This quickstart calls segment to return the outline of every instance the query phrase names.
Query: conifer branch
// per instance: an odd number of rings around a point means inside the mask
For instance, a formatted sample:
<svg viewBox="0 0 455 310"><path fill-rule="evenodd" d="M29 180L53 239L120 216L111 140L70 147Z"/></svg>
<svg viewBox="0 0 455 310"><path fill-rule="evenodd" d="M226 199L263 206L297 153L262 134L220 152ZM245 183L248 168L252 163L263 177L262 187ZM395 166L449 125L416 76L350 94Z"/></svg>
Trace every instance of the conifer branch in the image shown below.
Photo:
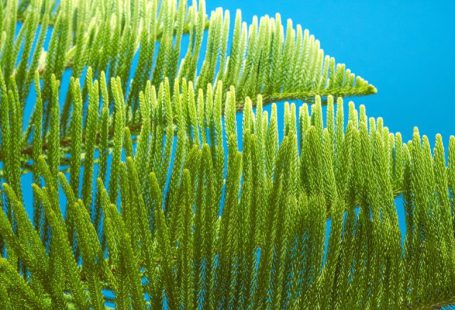
<svg viewBox="0 0 455 310"><path fill-rule="evenodd" d="M60 1L50 0L0 1L0 110L0 309L106 308L108 302L121 309L159 309L232 308L327 309L331 308L432 309L454 302L455 280L455 137L451 137L447 151L439 134L432 150L429 139L415 129L412 141L404 143L399 133L390 133L381 118L368 118L365 107L343 102L343 97L376 93L376 88L322 52L318 41L300 26L282 25L280 16L255 18L248 27L237 12L231 41L229 12L218 9L207 16L204 1L189 3L175 0ZM278 119L276 103L266 112L263 105L286 99L309 101L299 108L286 102L282 121ZM403 237L398 222L397 195L404 201L406 233ZM68 95L62 94L59 81L69 64L72 70ZM33 84L36 95L33 115L25 119L26 100ZM32 172L33 185L21 183L25 172ZM53 25L49 45L43 50L48 25ZM190 44L185 49L181 38L187 33ZM241 125L237 121L238 110L244 111ZM138 69L131 72L136 56ZM16 37L17 23L23 23ZM321 105L327 104L325 117Z"/></svg>

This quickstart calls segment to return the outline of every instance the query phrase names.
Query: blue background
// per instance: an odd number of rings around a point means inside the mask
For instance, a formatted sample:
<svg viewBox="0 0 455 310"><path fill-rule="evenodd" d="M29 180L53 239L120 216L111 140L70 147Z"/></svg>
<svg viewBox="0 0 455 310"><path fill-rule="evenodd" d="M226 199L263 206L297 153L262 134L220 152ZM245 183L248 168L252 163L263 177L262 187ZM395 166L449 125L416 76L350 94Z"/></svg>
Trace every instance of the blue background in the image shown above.
<svg viewBox="0 0 455 310"><path fill-rule="evenodd" d="M352 98L356 104L365 104L369 116L384 117L384 123L393 132L401 132L406 141L412 137L413 126L417 126L422 134L428 135L432 144L437 133L442 133L446 147L450 136L455 134L455 100L453 94L455 87L455 53L455 1L395 0L355 1L319 0L306 1L298 0L274 1L270 0L244 0L207 0L207 12L219 7L228 8L233 16L237 8L241 9L244 20L249 23L254 15L260 16L265 15L274 16L278 11L284 22L289 18L296 24L300 24L319 40L324 51L377 87L378 94L366 97Z"/></svg>

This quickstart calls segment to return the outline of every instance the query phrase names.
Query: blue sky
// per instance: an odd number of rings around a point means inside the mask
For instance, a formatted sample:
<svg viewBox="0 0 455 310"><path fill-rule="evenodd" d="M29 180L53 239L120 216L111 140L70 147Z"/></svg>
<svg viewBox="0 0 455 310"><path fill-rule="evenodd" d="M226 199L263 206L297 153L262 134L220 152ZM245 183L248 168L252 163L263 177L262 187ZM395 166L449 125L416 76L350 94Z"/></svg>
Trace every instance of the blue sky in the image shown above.
<svg viewBox="0 0 455 310"><path fill-rule="evenodd" d="M346 65L355 73L362 76L378 88L378 94L372 96L354 99L357 105L361 103L366 105L369 116L382 116L387 126L394 132L400 131L405 139L411 139L413 127L418 126L421 133L427 134L432 142L436 133L441 133L446 144L449 136L455 134L455 100L452 94L455 88L455 55L453 50L455 46L455 1L411 1L405 0L347 1L325 0L305 1L291 0L279 1L263 0L259 1L237 0L207 0L207 10L210 11L220 6L234 13L237 8L241 8L244 19L250 23L253 16L272 15L279 11L284 21L290 17L295 24L300 24L318 38L324 51Z"/></svg>

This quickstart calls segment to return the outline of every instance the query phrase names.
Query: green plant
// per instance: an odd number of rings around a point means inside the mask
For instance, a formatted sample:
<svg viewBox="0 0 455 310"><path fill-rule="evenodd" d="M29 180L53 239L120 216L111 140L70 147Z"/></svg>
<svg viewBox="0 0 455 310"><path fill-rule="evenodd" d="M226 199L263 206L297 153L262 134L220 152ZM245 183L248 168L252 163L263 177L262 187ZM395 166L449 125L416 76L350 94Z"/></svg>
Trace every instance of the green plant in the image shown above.
<svg viewBox="0 0 455 310"><path fill-rule="evenodd" d="M381 119L368 119L363 105L358 109L350 102L346 125L342 97L375 93L375 88L323 53L314 37L289 23L285 33L279 17L254 20L248 29L237 12L232 44L228 50L229 14L219 9L207 18L203 0L187 8L186 1L164 0L70 1L26 0L0 2L0 78L1 176L3 180L0 219L0 308L100 309L114 305L120 309L192 308L360 308L432 308L455 302L455 242L454 238L455 138L451 137L447 155L439 135L432 153L428 139L416 130L412 141L404 144L400 134L390 133ZM302 105L296 118L296 105L286 103L283 132L279 134L276 106L269 115L261 109L266 103L288 99L306 99L314 105ZM394 201L398 196L405 200L407 234L403 245ZM62 94L59 81L67 67L72 75L68 94ZM31 118L25 117L26 99L36 94ZM237 135L236 110L243 110L242 136ZM33 219L27 215L25 197L33 195ZM24 189L20 178L31 172L34 184ZM51 25L52 34L47 52L43 50L46 30ZM184 36L190 41L181 62ZM331 228L327 248L324 239L328 222ZM139 53L137 70L131 70L135 53ZM23 24L18 35L14 36L18 22ZM325 123L321 104L327 104ZM200 51L204 39L207 45L205 54Z"/></svg>

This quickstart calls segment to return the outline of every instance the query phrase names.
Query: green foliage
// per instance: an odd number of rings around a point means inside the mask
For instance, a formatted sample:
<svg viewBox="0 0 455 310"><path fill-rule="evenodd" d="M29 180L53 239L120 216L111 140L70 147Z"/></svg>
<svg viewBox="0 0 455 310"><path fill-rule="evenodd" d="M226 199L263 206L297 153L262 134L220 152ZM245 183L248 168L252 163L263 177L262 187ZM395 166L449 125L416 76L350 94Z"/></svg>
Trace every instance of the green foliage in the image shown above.
<svg viewBox="0 0 455 310"><path fill-rule="evenodd" d="M0 309L48 309L117 307L121 309L160 309L165 303L170 309L269 308L371 309L432 308L455 302L455 138L451 136L447 154L438 134L433 151L427 138L415 130L412 142L403 143L400 133L391 134L381 119L368 118L364 107L357 108L350 102L346 121L342 96L375 93L375 88L323 53L314 37L289 22L285 32L279 17L254 19L248 29L238 12L228 54L229 13L218 10L206 17L204 2L187 7L186 1L61 1L56 10L54 1L42 0L0 1L0 65L0 152L2 185L0 197ZM276 105L272 105L270 115L262 109L265 104L286 98L311 100L314 104L301 106L285 103L284 128L279 132ZM403 243L397 216L397 199L404 199L407 232ZM36 96L32 118L24 120L25 102L33 83ZM69 94L61 94L59 80L66 67L72 70ZM33 219L26 214L24 195L33 192ZM54 26L48 51L42 51L47 25ZM32 188L22 188L21 178L25 172L34 175ZM130 74L134 53L139 53L137 71ZM236 124L236 110L243 109L243 124ZM182 50L184 34L190 42L186 52ZM14 35L17 20L23 23L18 35ZM327 246L324 241L329 224L330 230ZM200 52L204 39L208 50Z"/></svg>
<svg viewBox="0 0 455 310"><path fill-rule="evenodd" d="M175 79L193 81L196 89L205 88L208 83L216 85L218 81L235 86L240 99L262 93L266 102L291 98L309 99L317 95L351 96L375 93L376 89L361 78L354 75L344 65L336 64L334 58L325 55L316 39L300 26L294 27L289 20L286 31L278 14L275 18L263 17L258 21L256 17L249 27L242 21L241 12L237 12L233 30L229 26L229 11L217 10L207 17L204 0L187 7L187 1L165 0L118 0L114 1L62 0L58 6L55 0L14 0L1 3L1 15L5 16L0 24L0 33L5 33L0 42L0 64L6 85L10 84L9 77L14 74L17 86L19 102L23 102L30 93L30 85L37 69L42 76L44 109L46 115L43 128L48 129L52 105L46 104L52 98L52 76L61 77L65 70L70 68L72 77L79 78L87 66L92 68L92 77L99 78L102 72L107 72L105 78L109 82L112 77L120 77L123 82L121 87L126 96L127 107L134 113L139 105L139 93L148 79L156 86L166 78L172 83ZM70 91L62 108L60 127L65 137L69 135L73 95ZM88 83L83 88L83 103L89 94ZM135 54L137 58L137 70L132 70ZM181 43L184 35L188 36L188 44ZM19 34L14 35L18 27L17 21L21 22ZM233 39L229 42L229 32L233 31ZM24 138L29 139L30 126ZM49 46L45 46L45 39L50 39ZM244 100L239 100L239 109ZM46 33L51 23L51 31ZM37 45L32 49L35 39ZM206 50L201 49L205 43Z"/></svg>

